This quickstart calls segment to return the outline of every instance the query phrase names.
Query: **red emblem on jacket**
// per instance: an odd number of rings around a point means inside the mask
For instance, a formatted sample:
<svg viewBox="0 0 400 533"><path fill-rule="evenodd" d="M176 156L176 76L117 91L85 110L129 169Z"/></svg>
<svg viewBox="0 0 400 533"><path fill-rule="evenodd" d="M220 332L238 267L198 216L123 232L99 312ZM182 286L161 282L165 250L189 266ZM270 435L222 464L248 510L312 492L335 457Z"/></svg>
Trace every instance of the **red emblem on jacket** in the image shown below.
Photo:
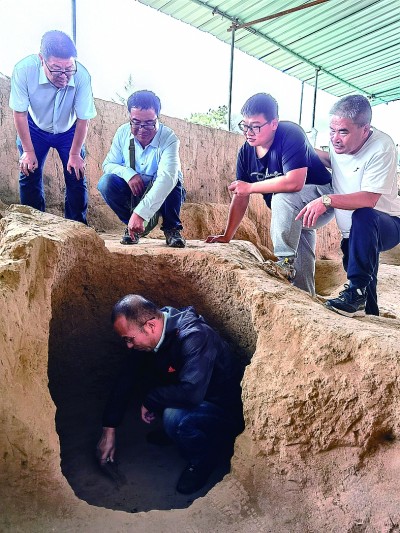
<svg viewBox="0 0 400 533"><path fill-rule="evenodd" d="M176 372L176 368L175 370L172 366L169 366L168 371L168 373L171 373Z"/></svg>

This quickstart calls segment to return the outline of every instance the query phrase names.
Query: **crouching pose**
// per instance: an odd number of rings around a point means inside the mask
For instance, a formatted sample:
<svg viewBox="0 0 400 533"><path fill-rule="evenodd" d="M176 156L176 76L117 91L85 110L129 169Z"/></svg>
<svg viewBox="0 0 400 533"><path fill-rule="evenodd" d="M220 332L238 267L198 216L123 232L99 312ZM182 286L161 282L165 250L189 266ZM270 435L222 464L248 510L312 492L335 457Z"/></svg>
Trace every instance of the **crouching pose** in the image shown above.
<svg viewBox="0 0 400 533"><path fill-rule="evenodd" d="M179 478L176 489L182 494L190 494L203 487L211 473L224 456L230 458L235 438L243 429L243 421L240 383L242 375L242 368L229 346L220 336L192 307L177 309L170 307L157 308L155 304L139 295L127 295L114 306L112 317L114 329L132 351L127 357L112 391L103 416L103 433L98 445L98 455L100 463L113 462L116 450L115 445L116 428L121 422L132 388L146 384L142 399L141 416L144 423L151 424L157 417L161 417L166 435L176 444L188 463Z"/></svg>
<svg viewBox="0 0 400 533"><path fill-rule="evenodd" d="M341 249L343 253L343 263L349 282L339 296L326 302L326 306L331 310L349 317L368 315L380 315L377 300L377 277L380 252L390 249L400 243L400 198L398 194L396 167L397 163L396 148L390 136L370 126L372 113L368 99L360 95L349 95L336 102L330 112L330 152L317 151L326 166L332 168L333 184L334 193L313 201L303 208L297 219L303 218L304 228L314 225L320 217L325 215L327 209L334 208L337 223L342 234Z"/></svg>
<svg viewBox="0 0 400 533"><path fill-rule="evenodd" d="M228 187L233 193L225 234L209 236L205 242L212 243L218 242L229 243L234 236L245 214L251 194L262 193L267 206L271 209L271 236L275 254L278 258L276 266L295 286L314 295L316 229L333 219L333 210L329 210L319 219L317 224L311 227L302 227L301 221L296 220L296 216L308 202L325 194L333 193L330 173L321 162L302 128L294 123L286 121L279 122L277 101L270 95L262 93L250 97L242 108L243 120L238 124L246 139L238 154L236 180Z"/></svg>
<svg viewBox="0 0 400 533"><path fill-rule="evenodd" d="M182 226L180 218L180 210L185 198L179 153L179 140L172 130L159 122L161 104L159 98L151 91L136 91L128 98L127 105L129 116L129 122L119 127L114 137L110 150L103 163L104 174L100 179L97 187L105 201L127 227L121 243L129 245L139 243L139 237L157 224L158 216L161 215L163 222L162 226L168 247L185 248L185 240L181 234Z"/></svg>

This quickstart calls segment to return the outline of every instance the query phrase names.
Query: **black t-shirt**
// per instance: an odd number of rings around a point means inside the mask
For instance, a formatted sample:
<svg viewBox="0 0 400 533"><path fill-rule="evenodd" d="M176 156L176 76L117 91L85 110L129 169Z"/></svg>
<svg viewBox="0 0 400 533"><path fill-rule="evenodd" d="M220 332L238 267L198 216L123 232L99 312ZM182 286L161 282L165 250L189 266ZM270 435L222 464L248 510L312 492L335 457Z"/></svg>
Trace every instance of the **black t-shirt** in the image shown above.
<svg viewBox="0 0 400 533"><path fill-rule="evenodd" d="M256 148L251 146L246 142L239 151L237 162L237 179L251 183L283 175L292 170L304 167L308 168L306 180L306 184L314 184L323 185L331 182L331 174L322 163L310 143L304 130L297 124L287 121L281 121L278 125L273 142L266 155L259 159L256 154ZM269 208L271 204L272 193L262 195Z"/></svg>

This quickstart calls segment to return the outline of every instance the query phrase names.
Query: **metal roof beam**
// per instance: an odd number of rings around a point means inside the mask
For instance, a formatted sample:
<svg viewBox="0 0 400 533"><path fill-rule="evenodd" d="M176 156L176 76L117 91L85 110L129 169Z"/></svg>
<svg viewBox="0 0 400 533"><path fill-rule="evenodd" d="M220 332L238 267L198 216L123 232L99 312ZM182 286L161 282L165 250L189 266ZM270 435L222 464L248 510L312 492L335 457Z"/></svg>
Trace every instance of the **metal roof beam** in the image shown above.
<svg viewBox="0 0 400 533"><path fill-rule="evenodd" d="M255 25L255 24L267 21L288 14L320 4L330 0L314 0L308 4L304 4L299 6L282 11L250 22L244 23L239 25L234 23L227 31L230 31L244 28Z"/></svg>
<svg viewBox="0 0 400 533"><path fill-rule="evenodd" d="M364 94L371 98L375 98L375 95L371 95L366 91L357 86L352 84L341 78L333 74L329 71L318 65L308 60L304 57L298 54L286 46L267 36L255 29L246 27L242 29L273 44L277 47L285 51L298 59L302 62L307 64L315 69L318 69L320 73L322 72L327 75L330 76L337 81L351 88L356 91ZM238 19L222 11L216 6L210 5L201 0L190 0L194 3L212 12L213 16L216 14L232 22L234 27L238 23ZM383 103L387 102L378 98ZM262 56L257 59L262 60L263 56Z"/></svg>
<svg viewBox="0 0 400 533"><path fill-rule="evenodd" d="M269 42L273 44L277 47L289 53L298 59L303 63L305 63L331 77L337 81L357 91L365 94L371 98L375 96L368 93L368 92L353 84L335 75L329 71L318 65L310 61L293 51L289 48L272 39L257 31L252 28L245 28L245 31L255 34L259 37L264 39ZM262 58L267 56L262 56L257 59L262 60ZM383 103L387 103L386 102L382 100Z"/></svg>

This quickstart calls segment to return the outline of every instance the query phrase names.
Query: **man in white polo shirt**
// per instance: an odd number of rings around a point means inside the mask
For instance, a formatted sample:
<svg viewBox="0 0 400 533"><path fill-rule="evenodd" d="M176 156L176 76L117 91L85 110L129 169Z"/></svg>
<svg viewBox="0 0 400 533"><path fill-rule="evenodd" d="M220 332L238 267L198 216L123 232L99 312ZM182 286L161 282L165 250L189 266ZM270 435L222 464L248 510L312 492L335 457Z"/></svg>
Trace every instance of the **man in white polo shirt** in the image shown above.
<svg viewBox="0 0 400 533"><path fill-rule="evenodd" d="M359 95L352 95L341 98L331 109L330 134L331 140L329 153L318 151L320 157L326 166L332 168L332 183L335 194L325 195L311 202L301 210L297 218L303 217L303 225L307 227L314 225L319 216L330 207L334 208L337 222L342 234L341 248L343 253L343 263L349 282L338 298L330 299L325 303L329 309L345 316L379 315L376 287L380 252L388 250L400 243L400 200L396 175L397 157L396 148L392 139L386 134L370 126L372 111L368 99Z"/></svg>
<svg viewBox="0 0 400 533"><path fill-rule="evenodd" d="M84 144L90 119L96 116L92 92L90 76L85 67L76 61L77 53L75 45L68 35L60 31L52 30L43 35L39 54L33 54L20 61L14 68L11 80L11 91L9 104L12 109L17 133L17 145L20 152L20 175L19 182L21 203L45 212L45 198L43 184L43 167L50 148L56 149L62 161L66 186L65 201L65 217L72 220L87 223L86 217L88 198L85 174L85 151Z"/></svg>

